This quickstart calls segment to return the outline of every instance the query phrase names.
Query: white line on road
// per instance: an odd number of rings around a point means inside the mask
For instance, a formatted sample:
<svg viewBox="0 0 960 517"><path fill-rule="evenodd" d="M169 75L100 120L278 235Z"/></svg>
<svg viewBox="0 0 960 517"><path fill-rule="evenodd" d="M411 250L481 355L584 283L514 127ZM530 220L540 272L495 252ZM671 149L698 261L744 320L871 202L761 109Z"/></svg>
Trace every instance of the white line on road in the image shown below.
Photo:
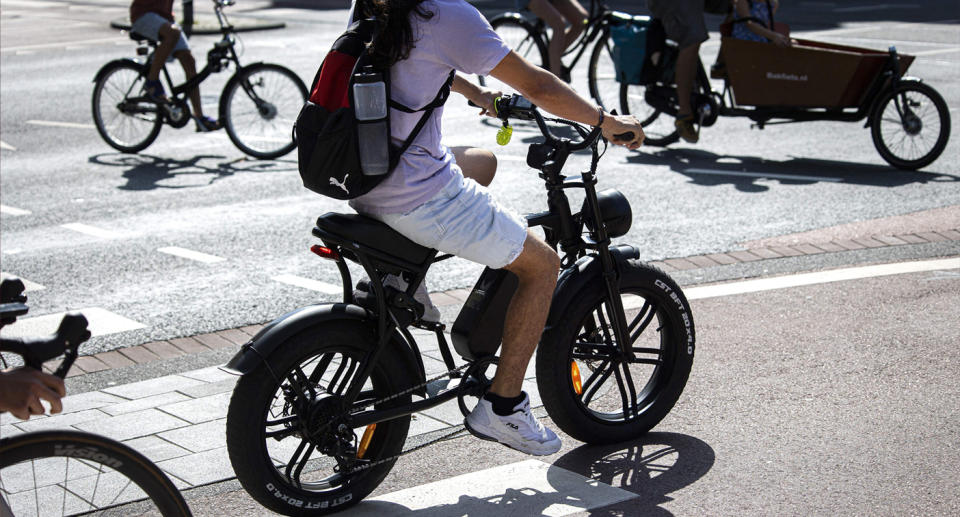
<svg viewBox="0 0 960 517"><path fill-rule="evenodd" d="M12 216L19 216L28 215L32 213L28 210L22 209L0 204L0 214Z"/></svg>
<svg viewBox="0 0 960 517"><path fill-rule="evenodd" d="M866 266L767 278L713 285L691 287L684 290L684 295L690 300L732 295L840 281L930 271L956 269L960 268L960 256L951 258Z"/></svg>
<svg viewBox="0 0 960 517"><path fill-rule="evenodd" d="M68 45L91 44L96 44L117 41L117 37L113 37L109 38L101 38L85 40L57 42L44 44L29 45L19 46L0 48L0 52L4 52L30 50L57 48L63 47Z"/></svg>
<svg viewBox="0 0 960 517"><path fill-rule="evenodd" d="M214 263L224 261L224 258L200 252L179 247L166 247L162 248L158 248L157 251L176 256L205 263Z"/></svg>
<svg viewBox="0 0 960 517"><path fill-rule="evenodd" d="M960 52L960 47L955 47L951 48L942 49L934 50L930 50L915 52L911 53L915 56L925 56L941 54L949 53Z"/></svg>
<svg viewBox="0 0 960 517"><path fill-rule="evenodd" d="M1 140L0 141L0 149L15 151L18 150L13 146Z"/></svg>
<svg viewBox="0 0 960 517"><path fill-rule="evenodd" d="M87 318L92 336L98 336L145 328L145 325L99 307L92 307L78 310ZM27 318L18 318L16 325L9 325L4 328L4 337L22 337L43 336L55 333L65 312Z"/></svg>
<svg viewBox="0 0 960 517"><path fill-rule="evenodd" d="M86 124L69 122L57 121L29 120L25 123L36 125L58 127L74 128L83 129L93 129L96 127L91 124Z"/></svg>
<svg viewBox="0 0 960 517"><path fill-rule="evenodd" d="M540 515L558 517L583 512L636 498L635 494L541 461L531 459L466 474L402 490L368 499L351 510L351 515L377 517L387 514L414 514L424 517L438 517L450 515L481 515L485 517L511 517L519 515Z"/></svg>
<svg viewBox="0 0 960 517"><path fill-rule="evenodd" d="M294 275L286 274L272 277L272 280L290 285L308 289L331 295L341 294L343 291L342 287L327 283Z"/></svg>
<svg viewBox="0 0 960 517"><path fill-rule="evenodd" d="M61 227L74 231L88 235L106 239L119 237L121 234L114 232L98 228L81 223L70 223L61 225Z"/></svg>
<svg viewBox="0 0 960 517"><path fill-rule="evenodd" d="M834 8L833 12L841 13L848 12L846 13L873 11L891 9L913 9L920 8L920 5L910 4L871 4L873 5L854 6L850 7Z"/></svg>
<svg viewBox="0 0 960 517"><path fill-rule="evenodd" d="M751 177L755 178L776 179L798 181L837 182L844 181L840 178L815 176L770 173L739 171L713 169L693 168L689 168L682 171L686 173L709 175Z"/></svg>

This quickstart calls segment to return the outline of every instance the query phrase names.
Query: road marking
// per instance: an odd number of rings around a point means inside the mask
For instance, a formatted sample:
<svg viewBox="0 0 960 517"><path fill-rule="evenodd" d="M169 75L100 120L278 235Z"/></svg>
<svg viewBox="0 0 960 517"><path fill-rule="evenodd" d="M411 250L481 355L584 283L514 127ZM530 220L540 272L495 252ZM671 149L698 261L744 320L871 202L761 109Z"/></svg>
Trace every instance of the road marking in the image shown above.
<svg viewBox="0 0 960 517"><path fill-rule="evenodd" d="M0 48L0 52L18 51L44 49L59 48L69 45L92 44L96 44L116 41L118 37L113 37L109 38L101 38L85 40L57 42L53 43L29 45Z"/></svg>
<svg viewBox="0 0 960 517"><path fill-rule="evenodd" d="M338 286L323 282L294 275L285 274L272 277L272 280L291 285L312 290L331 295L342 294L343 290L342 286Z"/></svg>
<svg viewBox="0 0 960 517"><path fill-rule="evenodd" d="M57 121L27 120L26 123L36 125L57 127L61 127L83 129L93 129L96 127L91 124L85 124L69 122Z"/></svg>
<svg viewBox="0 0 960 517"><path fill-rule="evenodd" d="M162 248L158 248L157 251L180 257L205 263L214 263L224 261L224 258L196 251L178 247L166 247Z"/></svg>
<svg viewBox="0 0 960 517"><path fill-rule="evenodd" d="M19 216L28 215L32 213L28 210L22 209L0 204L0 214L12 216Z"/></svg>
<svg viewBox="0 0 960 517"><path fill-rule="evenodd" d="M534 459L491 468L402 490L368 499L351 509L351 515L377 517L387 514L414 513L423 517L439 517L449 515L481 515L485 517L527 515L539 515L557 517L583 512L635 498L635 494Z"/></svg>
<svg viewBox="0 0 960 517"><path fill-rule="evenodd" d="M767 278L713 285L689 287L683 290L688 300L702 299L817 284L918 272L960 269L960 256L942 259L896 263L866 266Z"/></svg>
<svg viewBox="0 0 960 517"><path fill-rule="evenodd" d="M87 318L92 336L98 336L145 328L145 325L99 307L92 307L78 310ZM9 337L27 337L42 336L53 334L57 329L66 312L62 312L40 316L27 318L18 318L17 324L4 327L4 336Z"/></svg>
<svg viewBox="0 0 960 517"><path fill-rule="evenodd" d="M833 182L839 182L844 181L840 178L815 176L782 174L741 171L695 168L689 168L682 171L686 173L709 175L751 177L755 178L776 179L798 181Z"/></svg>
<svg viewBox="0 0 960 517"><path fill-rule="evenodd" d="M108 239L119 237L121 234L114 232L98 228L81 223L70 223L61 225L61 227L74 231L96 237Z"/></svg>
<svg viewBox="0 0 960 517"><path fill-rule="evenodd" d="M911 53L915 56L926 56L940 54L957 52L960 51L960 47L955 47L951 48L934 50L921 51Z"/></svg>
<svg viewBox="0 0 960 517"><path fill-rule="evenodd" d="M1 140L0 141L0 149L15 151L18 150L13 146Z"/></svg>
<svg viewBox="0 0 960 517"><path fill-rule="evenodd" d="M915 9L920 7L919 5L909 4L874 4L870 5L836 8L833 9L833 12L842 13L862 12L891 9Z"/></svg>

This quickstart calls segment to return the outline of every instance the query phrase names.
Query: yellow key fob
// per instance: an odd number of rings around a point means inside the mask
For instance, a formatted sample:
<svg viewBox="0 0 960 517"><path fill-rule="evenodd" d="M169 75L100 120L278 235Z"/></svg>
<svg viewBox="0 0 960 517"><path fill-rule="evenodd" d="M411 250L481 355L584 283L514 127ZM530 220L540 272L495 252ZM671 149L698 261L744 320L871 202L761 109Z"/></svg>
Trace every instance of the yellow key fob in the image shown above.
<svg viewBox="0 0 960 517"><path fill-rule="evenodd" d="M512 136L513 128L509 124L504 124L498 131L496 136L496 140L499 145L503 146L507 145L510 141Z"/></svg>

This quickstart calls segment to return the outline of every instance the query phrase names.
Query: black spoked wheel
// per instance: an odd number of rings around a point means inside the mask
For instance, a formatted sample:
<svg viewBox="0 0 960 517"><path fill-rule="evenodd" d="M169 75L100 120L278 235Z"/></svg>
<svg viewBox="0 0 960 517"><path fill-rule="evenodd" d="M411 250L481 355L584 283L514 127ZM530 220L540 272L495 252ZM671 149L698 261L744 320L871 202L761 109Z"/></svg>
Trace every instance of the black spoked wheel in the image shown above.
<svg viewBox="0 0 960 517"><path fill-rule="evenodd" d="M94 88L92 99L92 112L95 125L100 135L111 147L126 153L136 153L148 147L157 137L162 127L163 119L156 104L146 98L142 90L145 78L142 74L142 67L132 61L112 64L109 69L101 72Z"/></svg>
<svg viewBox="0 0 960 517"><path fill-rule="evenodd" d="M259 159L273 159L287 154L297 146L291 134L293 125L308 95L303 81L292 71L282 66L273 64L257 64L243 68L234 75L224 88L220 102L220 116L229 138L244 153Z"/></svg>
<svg viewBox="0 0 960 517"><path fill-rule="evenodd" d="M606 32L597 39L591 54L588 71L588 79L590 95L609 112L619 108L619 96L620 84L617 80L613 60L613 43Z"/></svg>
<svg viewBox="0 0 960 517"><path fill-rule="evenodd" d="M184 499L166 475L143 455L123 444L101 436L77 431L56 430L21 434L0 441L0 514L6 515L3 506L5 501L13 515L20 517L88 514L126 516L137 515L190 516L191 512Z"/></svg>
<svg viewBox="0 0 960 517"><path fill-rule="evenodd" d="M518 13L505 13L494 17L491 21L491 26L509 48L528 61L535 65L546 68L547 59L547 49L543 37L535 26L522 18ZM487 76L478 76L479 84L494 89L498 89L503 92L509 92L513 89L494 78Z"/></svg>
<svg viewBox="0 0 960 517"><path fill-rule="evenodd" d="M635 115L644 129L645 138L644 145L664 147L679 141L679 134L674 124L675 118L647 104L645 97L647 86L622 83L619 86L620 105L623 113Z"/></svg>
<svg viewBox="0 0 960 517"><path fill-rule="evenodd" d="M880 100L871 118L871 134L876 148L881 156L890 164L900 169L915 170L930 164L939 157L947 143L950 131L950 116L946 103L937 91L924 83L914 80L901 81L895 89L889 92Z"/></svg>
<svg viewBox="0 0 960 517"><path fill-rule="evenodd" d="M372 332L354 321L335 321L299 334L279 346L266 360L268 365L246 375L239 380L232 397L227 416L227 445L230 458L239 480L249 494L266 507L286 515L317 515L341 510L358 502L375 489L396 462L392 457L402 452L411 417L407 416L355 429L350 423L342 397L361 369L360 363L374 346ZM389 348L382 353L357 402L373 403L401 391L412 376ZM410 394L378 403L377 409L410 403Z"/></svg>
<svg viewBox="0 0 960 517"><path fill-rule="evenodd" d="M590 286L570 304L561 324L544 337L537 354L537 380L539 386L551 386L549 390L541 390L540 395L550 416L563 431L581 441L594 444L613 443L635 438L650 430L666 416L678 399L686 383L694 356L694 330L692 314L680 289L666 274L650 266L631 260L629 268L623 268L620 291L629 329L632 358L622 357L613 328L612 311L603 287Z"/></svg>

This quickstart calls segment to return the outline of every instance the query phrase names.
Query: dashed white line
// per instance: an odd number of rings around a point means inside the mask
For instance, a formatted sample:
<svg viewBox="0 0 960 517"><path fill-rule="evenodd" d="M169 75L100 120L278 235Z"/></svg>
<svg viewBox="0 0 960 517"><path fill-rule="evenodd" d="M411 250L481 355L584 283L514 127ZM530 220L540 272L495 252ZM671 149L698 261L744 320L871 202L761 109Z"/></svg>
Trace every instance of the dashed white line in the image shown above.
<svg viewBox="0 0 960 517"><path fill-rule="evenodd" d="M636 498L636 494L538 460L532 459L495 467L371 498L350 510L352 515L379 517L389 508L389 513L414 513L427 516L456 515L482 515L486 517L510 517L518 515L540 515L558 517L583 512Z"/></svg>
<svg viewBox="0 0 960 517"><path fill-rule="evenodd" d="M61 127L83 129L94 129L95 126L91 124L74 123L72 122L56 121L28 120L26 123L35 125L57 127Z"/></svg>
<svg viewBox="0 0 960 517"><path fill-rule="evenodd" d="M685 173L709 175L728 176L735 176L759 178L799 181L834 182L839 182L843 181L841 178L801 175L782 174L741 171L695 168L689 168L684 170Z"/></svg>
<svg viewBox="0 0 960 517"><path fill-rule="evenodd" d="M911 53L915 56L925 56L941 54L949 53L960 52L960 47L955 47L951 48L942 49L934 50L930 50L915 52Z"/></svg>
<svg viewBox="0 0 960 517"><path fill-rule="evenodd" d="M179 247L165 247L163 248L158 248L157 251L168 254L204 263L214 263L224 261L225 259L221 257L183 248Z"/></svg>
<svg viewBox="0 0 960 517"><path fill-rule="evenodd" d="M102 38L85 40L73 41L58 42L43 44L28 45L0 48L0 52L5 52L43 49L58 48L64 47L68 45L89 44L96 44L116 41L118 37L113 37L109 38Z"/></svg>
<svg viewBox="0 0 960 517"><path fill-rule="evenodd" d="M108 239L119 237L120 233L113 232L81 223L67 223L60 226L64 228L91 236Z"/></svg>
<svg viewBox="0 0 960 517"><path fill-rule="evenodd" d="M15 151L18 150L13 146L1 140L0 141L0 149Z"/></svg>
<svg viewBox="0 0 960 517"><path fill-rule="evenodd" d="M0 204L0 214L12 216L22 216L32 214L29 210L22 209L5 205Z"/></svg>
<svg viewBox="0 0 960 517"><path fill-rule="evenodd" d="M842 13L846 13L872 11L891 9L916 9L922 7L914 4L871 4L873 5L854 6L850 7L834 8L832 12Z"/></svg>
<svg viewBox="0 0 960 517"><path fill-rule="evenodd" d="M92 336L98 336L145 328L146 325L99 307L92 307L78 310L87 318ZM35 317L19 318L16 325L9 325L4 328L4 335L10 337L25 337L49 335L55 332L66 312L61 312Z"/></svg>
<svg viewBox="0 0 960 517"><path fill-rule="evenodd" d="M271 277L273 280L290 285L324 293L334 295L343 293L343 287L311 279L288 274Z"/></svg>

